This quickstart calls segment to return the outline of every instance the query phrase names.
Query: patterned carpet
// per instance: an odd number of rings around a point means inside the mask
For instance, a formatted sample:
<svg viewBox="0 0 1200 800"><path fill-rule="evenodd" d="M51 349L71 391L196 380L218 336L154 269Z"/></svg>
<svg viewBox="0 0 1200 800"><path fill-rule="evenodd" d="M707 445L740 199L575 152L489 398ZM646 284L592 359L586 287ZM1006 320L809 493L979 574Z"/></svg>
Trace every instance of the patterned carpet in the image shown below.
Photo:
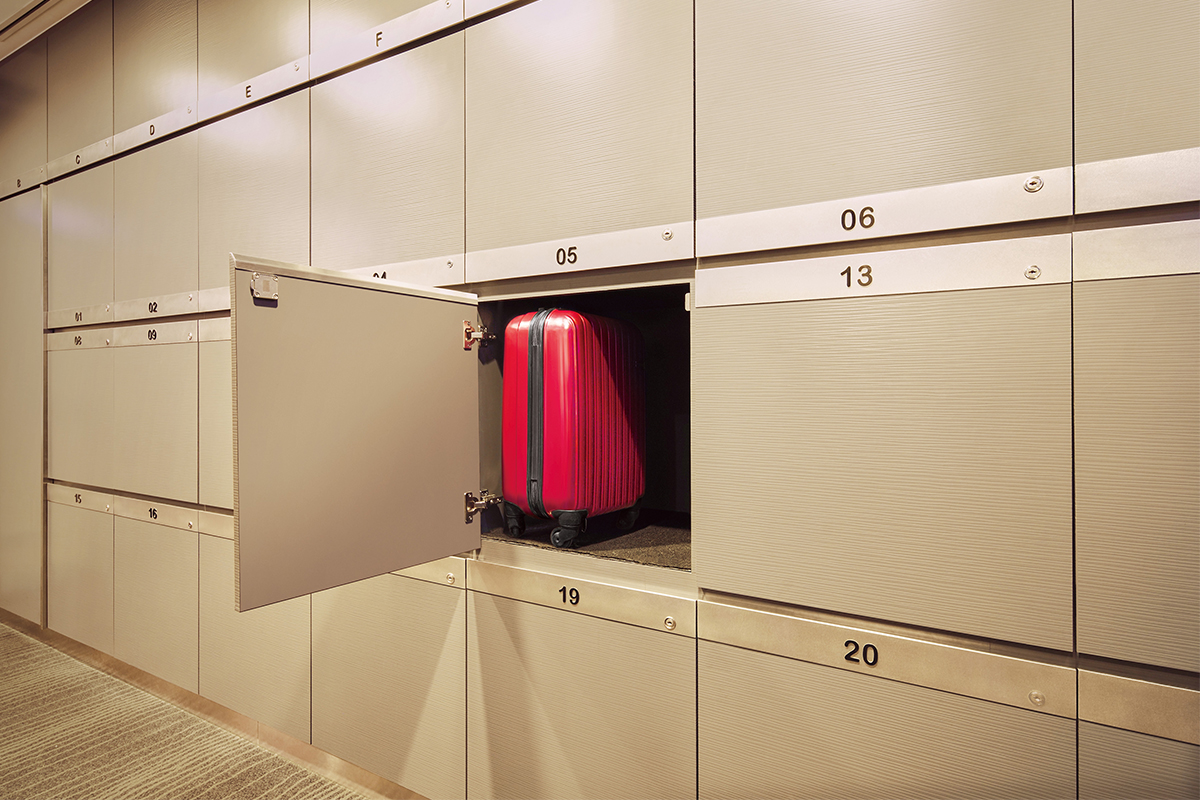
<svg viewBox="0 0 1200 800"><path fill-rule="evenodd" d="M364 796L304 769L164 701L86 665L0 623L0 798L18 800L88 798L176 800L209 798L358 800Z"/></svg>

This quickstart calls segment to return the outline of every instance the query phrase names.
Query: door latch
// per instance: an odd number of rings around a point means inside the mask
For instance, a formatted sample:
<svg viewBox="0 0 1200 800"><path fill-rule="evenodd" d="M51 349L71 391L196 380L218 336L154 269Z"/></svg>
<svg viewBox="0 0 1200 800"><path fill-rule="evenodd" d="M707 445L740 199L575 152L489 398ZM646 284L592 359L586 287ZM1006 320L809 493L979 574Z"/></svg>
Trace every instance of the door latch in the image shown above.
<svg viewBox="0 0 1200 800"><path fill-rule="evenodd" d="M481 496L477 498L470 492L465 493L464 497L465 513L465 522L469 524L473 521L474 515L490 507L498 505L502 502L503 498L499 495L494 495L486 490L481 490Z"/></svg>
<svg viewBox="0 0 1200 800"><path fill-rule="evenodd" d="M478 342L483 346L488 344L496 338L495 334L490 333L487 328L481 325L478 330L468 321L463 321L464 350L471 350L474 343Z"/></svg>
<svg viewBox="0 0 1200 800"><path fill-rule="evenodd" d="M251 288L252 296L257 299L275 300L279 300L278 285L278 277L270 274L254 272L251 277Z"/></svg>

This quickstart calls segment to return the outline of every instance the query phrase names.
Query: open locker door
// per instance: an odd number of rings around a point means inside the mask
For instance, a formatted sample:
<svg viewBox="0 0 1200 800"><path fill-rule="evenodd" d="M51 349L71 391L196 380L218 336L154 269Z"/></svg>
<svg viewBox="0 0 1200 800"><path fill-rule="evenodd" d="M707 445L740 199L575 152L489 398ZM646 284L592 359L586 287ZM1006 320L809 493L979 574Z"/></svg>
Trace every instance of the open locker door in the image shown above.
<svg viewBox="0 0 1200 800"><path fill-rule="evenodd" d="M479 525L464 518L464 495L479 489L478 382L476 353L464 349L464 321L475 322L478 302L473 294L352 277L342 273L231 255L231 293L234 438L235 605L243 611L480 547Z"/></svg>

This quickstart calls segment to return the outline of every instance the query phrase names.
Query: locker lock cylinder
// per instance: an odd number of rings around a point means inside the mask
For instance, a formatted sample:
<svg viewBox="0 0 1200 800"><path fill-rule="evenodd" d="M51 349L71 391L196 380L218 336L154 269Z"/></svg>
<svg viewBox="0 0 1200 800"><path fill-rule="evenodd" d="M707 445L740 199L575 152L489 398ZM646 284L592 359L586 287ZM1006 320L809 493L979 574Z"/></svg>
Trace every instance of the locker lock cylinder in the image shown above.
<svg viewBox="0 0 1200 800"><path fill-rule="evenodd" d="M1035 175L1030 177L1025 181L1024 186L1025 192L1034 193L1040 190L1044 186L1043 181L1040 177Z"/></svg>
<svg viewBox="0 0 1200 800"><path fill-rule="evenodd" d="M1035 706L1040 707L1044 706L1046 699L1045 695L1041 692L1037 690L1033 690L1028 695L1030 702Z"/></svg>

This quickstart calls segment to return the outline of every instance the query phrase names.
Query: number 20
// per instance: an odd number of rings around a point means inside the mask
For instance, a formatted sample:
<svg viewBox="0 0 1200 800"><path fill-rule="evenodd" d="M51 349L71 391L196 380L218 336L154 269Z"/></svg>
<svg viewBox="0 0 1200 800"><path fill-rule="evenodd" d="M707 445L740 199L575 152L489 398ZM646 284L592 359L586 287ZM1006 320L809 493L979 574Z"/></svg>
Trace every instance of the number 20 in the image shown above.
<svg viewBox="0 0 1200 800"><path fill-rule="evenodd" d="M875 666L878 661L878 650L874 644L866 644L861 647L862 657L861 662L869 666ZM859 645L857 641L853 640L848 640L844 642L844 646L851 649L845 654L844 659L855 663L860 663L860 659L856 657L859 652Z"/></svg>

